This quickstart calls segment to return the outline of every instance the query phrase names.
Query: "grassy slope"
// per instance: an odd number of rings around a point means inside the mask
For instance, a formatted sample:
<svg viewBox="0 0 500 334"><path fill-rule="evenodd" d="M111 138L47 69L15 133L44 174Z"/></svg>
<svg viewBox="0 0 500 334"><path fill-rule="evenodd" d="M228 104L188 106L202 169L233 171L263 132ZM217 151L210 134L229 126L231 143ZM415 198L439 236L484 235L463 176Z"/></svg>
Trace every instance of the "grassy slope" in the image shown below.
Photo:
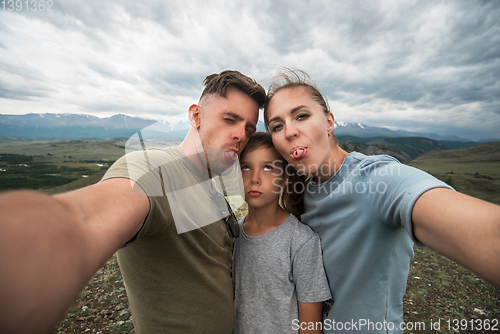
<svg viewBox="0 0 500 334"><path fill-rule="evenodd" d="M468 148L440 151L433 151L425 153L416 159L406 163L428 172L440 179L444 181L451 181L456 190L500 205L500 141L473 146Z"/></svg>

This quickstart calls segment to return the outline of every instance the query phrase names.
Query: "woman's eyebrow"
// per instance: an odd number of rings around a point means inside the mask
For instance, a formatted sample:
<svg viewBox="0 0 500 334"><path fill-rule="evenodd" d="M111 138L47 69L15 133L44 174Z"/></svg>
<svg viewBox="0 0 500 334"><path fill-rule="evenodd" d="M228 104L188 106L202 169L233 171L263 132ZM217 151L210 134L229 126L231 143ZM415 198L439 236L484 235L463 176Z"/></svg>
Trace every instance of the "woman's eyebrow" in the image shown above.
<svg viewBox="0 0 500 334"><path fill-rule="evenodd" d="M308 106L302 105L295 107L290 110L290 114L292 114L292 115L296 112L304 108L308 108L306 107ZM279 116L275 116L269 120L269 124L270 123L276 120L280 120L282 118Z"/></svg>
<svg viewBox="0 0 500 334"><path fill-rule="evenodd" d="M290 113L293 114L298 111L302 109L307 108L307 106L303 105L302 105L292 108Z"/></svg>

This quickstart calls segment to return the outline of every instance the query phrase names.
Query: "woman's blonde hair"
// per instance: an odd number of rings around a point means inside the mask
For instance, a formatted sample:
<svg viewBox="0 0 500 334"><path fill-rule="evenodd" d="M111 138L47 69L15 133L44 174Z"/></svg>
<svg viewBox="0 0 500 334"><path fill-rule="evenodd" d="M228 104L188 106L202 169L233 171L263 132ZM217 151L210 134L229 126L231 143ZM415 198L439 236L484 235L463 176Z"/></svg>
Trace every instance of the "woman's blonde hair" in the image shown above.
<svg viewBox="0 0 500 334"><path fill-rule="evenodd" d="M285 67L283 70L273 77L272 82L269 87L267 94L267 100L264 107L264 119L266 128L269 132L268 112L268 108L270 100L276 93L285 88L304 87L310 94L313 100L319 104L327 116L331 112L328 101L316 86L314 82L306 72L296 69L290 69Z"/></svg>

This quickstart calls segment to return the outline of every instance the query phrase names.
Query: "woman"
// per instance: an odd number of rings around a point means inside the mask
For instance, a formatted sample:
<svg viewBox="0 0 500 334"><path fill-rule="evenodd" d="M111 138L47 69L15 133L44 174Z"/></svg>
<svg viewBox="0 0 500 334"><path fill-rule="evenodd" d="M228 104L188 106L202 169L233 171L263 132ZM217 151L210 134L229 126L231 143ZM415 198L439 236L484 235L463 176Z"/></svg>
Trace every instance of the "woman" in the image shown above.
<svg viewBox="0 0 500 334"><path fill-rule="evenodd" d="M426 245L470 269L500 287L500 206L476 199L454 191L449 186L424 172L402 164L390 156L366 156L358 152L348 153L340 148L333 135L334 119L326 100L304 72L287 71L269 87L267 104L264 111L266 124L278 151L300 173L313 175L305 185L303 222L320 235L325 266L334 303L324 322L326 333L330 330L370 332L403 332L400 326L403 320L402 298L405 292L410 262L413 257L413 242Z"/></svg>

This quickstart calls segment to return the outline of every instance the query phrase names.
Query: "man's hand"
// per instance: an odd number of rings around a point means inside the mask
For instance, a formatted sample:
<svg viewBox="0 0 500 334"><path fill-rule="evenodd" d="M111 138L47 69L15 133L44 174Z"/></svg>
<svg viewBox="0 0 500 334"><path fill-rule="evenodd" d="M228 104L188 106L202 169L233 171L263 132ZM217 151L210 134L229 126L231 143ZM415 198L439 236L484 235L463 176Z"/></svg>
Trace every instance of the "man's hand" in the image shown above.
<svg viewBox="0 0 500 334"><path fill-rule="evenodd" d="M140 229L149 210L149 199L132 191L131 180L117 178L104 181L95 185L52 197L33 191L22 191L5 193L0 196L0 333L47 333L54 327L77 296L79 292L92 276L116 250L126 243Z"/></svg>

